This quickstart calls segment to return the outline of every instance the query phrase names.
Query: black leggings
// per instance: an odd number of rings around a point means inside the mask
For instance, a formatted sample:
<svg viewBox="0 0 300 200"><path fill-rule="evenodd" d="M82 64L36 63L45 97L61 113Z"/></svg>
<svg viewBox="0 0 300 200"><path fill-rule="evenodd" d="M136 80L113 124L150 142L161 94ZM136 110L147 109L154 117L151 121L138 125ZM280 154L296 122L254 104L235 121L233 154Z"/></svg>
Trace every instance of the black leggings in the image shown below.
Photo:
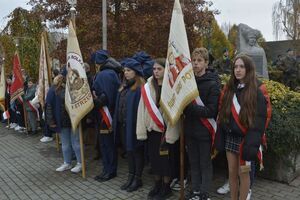
<svg viewBox="0 0 300 200"><path fill-rule="evenodd" d="M129 174L132 174L138 177L141 177L142 175L143 170L144 166L144 146L139 146L133 151L127 151L128 162L128 166Z"/></svg>

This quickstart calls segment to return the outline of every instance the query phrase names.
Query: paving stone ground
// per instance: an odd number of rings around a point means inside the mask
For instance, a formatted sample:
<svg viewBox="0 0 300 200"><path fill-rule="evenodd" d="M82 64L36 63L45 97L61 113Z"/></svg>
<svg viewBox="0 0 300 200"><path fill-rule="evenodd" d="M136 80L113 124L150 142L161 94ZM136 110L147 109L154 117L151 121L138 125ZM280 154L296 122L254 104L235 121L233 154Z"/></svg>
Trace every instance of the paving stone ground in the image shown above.
<svg viewBox="0 0 300 200"><path fill-rule="evenodd" d="M62 154L56 151L55 142L44 144L39 141L41 135L30 136L7 129L1 125L0 130L0 200L24 200L44 200L48 199L65 200L69 200L78 199L82 200L95 199L128 199L132 200L147 199L147 193L151 187L152 181L151 175L147 174L147 167L145 168L143 178L144 186L136 192L128 193L119 189L120 185L126 180L127 165L125 159L119 158L118 175L117 177L105 183L101 183L94 181L93 177L99 173L101 169L101 165L99 161L93 161L93 146L86 146L85 150L87 170L87 178L83 179L80 174L73 174L69 172L58 173L54 171L62 162ZM253 189L253 200L275 200L279 199L292 200L300 200L300 178L294 181L294 184L288 185L259 178L257 178ZM224 174L217 171L214 175L213 185L211 193L211 200L230 199L228 194L224 196L216 194L216 190L224 181ZM179 194L175 191L172 199L178 199Z"/></svg>

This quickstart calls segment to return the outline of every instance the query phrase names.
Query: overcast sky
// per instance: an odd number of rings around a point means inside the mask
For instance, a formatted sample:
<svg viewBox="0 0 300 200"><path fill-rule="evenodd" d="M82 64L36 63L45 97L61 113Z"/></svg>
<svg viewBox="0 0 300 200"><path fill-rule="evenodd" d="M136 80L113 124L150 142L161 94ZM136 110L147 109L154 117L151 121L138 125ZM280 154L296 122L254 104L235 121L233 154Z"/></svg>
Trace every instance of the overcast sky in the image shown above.
<svg viewBox="0 0 300 200"><path fill-rule="evenodd" d="M213 7L217 9L221 12L216 18L220 26L225 22L232 24L236 24L243 23L248 25L253 28L260 30L264 37L268 41L272 41L276 38L273 37L272 18L272 8L274 3L279 0L211 0L214 4Z"/></svg>
<svg viewBox="0 0 300 200"><path fill-rule="evenodd" d="M220 9L221 14L216 17L219 24L220 25L225 22L233 24L245 23L251 27L260 30L267 41L271 41L274 40L272 28L272 5L278 0L211 0L214 4L214 8ZM0 28L4 27L7 21L8 20L2 19L6 16L17 7L30 8L26 4L27 0L0 0Z"/></svg>

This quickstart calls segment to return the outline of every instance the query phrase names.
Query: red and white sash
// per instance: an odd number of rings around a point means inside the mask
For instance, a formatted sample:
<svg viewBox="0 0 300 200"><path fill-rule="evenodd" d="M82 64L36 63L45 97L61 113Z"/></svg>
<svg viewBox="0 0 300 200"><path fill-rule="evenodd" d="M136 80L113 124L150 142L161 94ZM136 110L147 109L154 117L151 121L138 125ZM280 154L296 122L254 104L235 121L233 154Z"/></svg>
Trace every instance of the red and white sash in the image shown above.
<svg viewBox="0 0 300 200"><path fill-rule="evenodd" d="M217 124L215 120L216 119L210 118L200 118L201 121L204 126L208 129L210 134L211 134L212 140L212 146L213 146L215 138L215 136L217 129ZM201 106L205 106L203 102L200 97L199 95L195 100L194 103L196 103L196 104Z"/></svg>
<svg viewBox="0 0 300 200"><path fill-rule="evenodd" d="M152 97L151 96L149 83L147 83L142 87L141 88L141 92L142 98L146 107L148 111L150 116L160 130L163 132L165 131L165 127L163 118Z"/></svg>
<svg viewBox="0 0 300 200"><path fill-rule="evenodd" d="M37 108L34 104L33 105L31 101L27 101L27 103L32 111L36 113L37 117L37 120L40 120L39 112L38 107Z"/></svg>
<svg viewBox="0 0 300 200"><path fill-rule="evenodd" d="M104 121L108 129L111 129L112 127L112 117L107 106L103 106L103 107L99 109L100 115L101 113L102 118Z"/></svg>
<svg viewBox="0 0 300 200"><path fill-rule="evenodd" d="M231 109L233 117L236 123L244 135L248 134L247 133L247 129L240 123L239 119L239 115L241 108L236 96L236 94L234 94L233 98L232 105ZM240 146L240 166L242 167L247 166L245 167L249 167L251 166L251 162L249 161L245 161L241 159L243 148L244 140L243 140ZM262 145L260 145L259 150L257 156L259 160L260 164L260 169L261 171L264 167L263 166L263 149Z"/></svg>

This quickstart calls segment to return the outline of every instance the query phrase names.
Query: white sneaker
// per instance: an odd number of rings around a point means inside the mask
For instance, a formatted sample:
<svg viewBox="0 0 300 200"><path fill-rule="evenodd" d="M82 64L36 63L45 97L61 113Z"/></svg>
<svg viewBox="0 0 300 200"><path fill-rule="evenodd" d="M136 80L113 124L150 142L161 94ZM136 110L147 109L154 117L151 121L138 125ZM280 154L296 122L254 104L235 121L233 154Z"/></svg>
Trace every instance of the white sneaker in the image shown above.
<svg viewBox="0 0 300 200"><path fill-rule="evenodd" d="M250 200L251 199L252 191L250 188L246 199L246 200Z"/></svg>
<svg viewBox="0 0 300 200"><path fill-rule="evenodd" d="M53 141L53 137L49 137L45 136L39 140L41 141L39 142L45 143Z"/></svg>
<svg viewBox="0 0 300 200"><path fill-rule="evenodd" d="M176 177L175 179L173 179L170 185L170 188L175 191L180 191L181 187L180 183L180 179L179 181ZM184 190L186 188L188 184L187 179L184 179Z"/></svg>
<svg viewBox="0 0 300 200"><path fill-rule="evenodd" d="M82 164L81 163L77 163L75 167L71 169L71 172L75 173L79 173L82 169Z"/></svg>
<svg viewBox="0 0 300 200"><path fill-rule="evenodd" d="M65 163L63 163L60 167L55 170L58 172L63 172L63 171L71 169L73 167L69 164Z"/></svg>
<svg viewBox="0 0 300 200"><path fill-rule="evenodd" d="M223 195L228 193L229 192L230 192L229 182L227 180L224 185L222 187L218 188L217 192L218 194L222 194Z"/></svg>
<svg viewBox="0 0 300 200"><path fill-rule="evenodd" d="M21 128L18 124L14 129L16 131L22 130L21 129Z"/></svg>
<svg viewBox="0 0 300 200"><path fill-rule="evenodd" d="M10 123L9 127L7 128L13 129L18 125L15 123Z"/></svg>

